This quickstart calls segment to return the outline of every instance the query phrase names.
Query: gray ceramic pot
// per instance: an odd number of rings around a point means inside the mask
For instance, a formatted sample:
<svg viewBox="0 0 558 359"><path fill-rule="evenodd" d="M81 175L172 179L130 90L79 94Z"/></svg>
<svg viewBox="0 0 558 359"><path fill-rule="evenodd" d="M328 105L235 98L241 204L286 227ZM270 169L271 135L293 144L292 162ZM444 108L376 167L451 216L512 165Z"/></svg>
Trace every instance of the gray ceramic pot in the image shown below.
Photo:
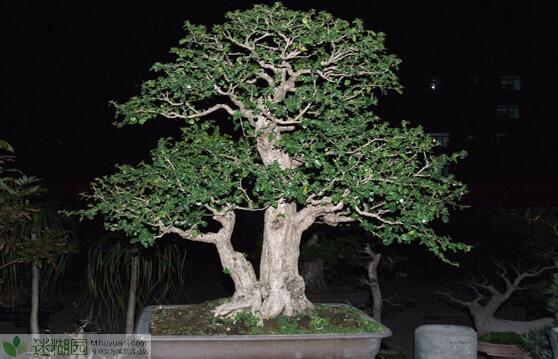
<svg viewBox="0 0 558 359"><path fill-rule="evenodd" d="M345 334L326 334L274 335L184 336L151 336L152 359L174 359L183 358L200 359L267 358L290 358L305 359L309 358L322 359L327 358L335 359L339 358L356 359L374 359L379 352L382 339L391 335L391 331L387 327L383 332L373 333ZM137 324L136 334L149 334L149 324L154 311L163 308L189 307L187 304L182 306L149 306L144 309ZM363 311L362 316L367 316Z"/></svg>

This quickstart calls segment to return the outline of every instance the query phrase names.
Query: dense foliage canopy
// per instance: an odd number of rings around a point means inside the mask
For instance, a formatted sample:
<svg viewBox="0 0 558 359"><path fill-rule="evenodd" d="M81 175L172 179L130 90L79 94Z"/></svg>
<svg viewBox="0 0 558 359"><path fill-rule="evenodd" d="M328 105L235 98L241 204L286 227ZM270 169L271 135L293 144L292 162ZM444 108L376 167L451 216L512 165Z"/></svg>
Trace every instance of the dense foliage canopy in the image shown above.
<svg viewBox="0 0 558 359"><path fill-rule="evenodd" d="M147 245L166 233L187 233L192 239L201 238L209 217L223 210L265 210L280 203L295 203L301 218L307 218L307 226L317 221L333 225L355 221L386 244L417 241L442 258L446 250L466 250L466 246L435 234L429 225L436 220L447 221L450 209L456 206L465 192L464 185L443 171L445 167L462 157L462 153L450 155L434 154L436 143L419 128L410 127L406 122L394 127L378 118L374 111L379 95L389 90L401 91L396 72L400 60L386 51L384 34L365 29L361 20L348 21L336 18L326 12L305 12L290 10L278 4L271 6L258 5L249 10L228 12L225 23L208 28L186 22L186 35L172 51L176 58L172 63L156 63L152 68L159 76L144 83L140 94L123 103L115 103L119 125L141 124L156 118L179 119L183 124L183 135L179 140L162 139L152 153L152 161L134 166L122 165L115 174L95 180L88 208L80 213L88 217L103 214L108 229L123 231Z"/></svg>

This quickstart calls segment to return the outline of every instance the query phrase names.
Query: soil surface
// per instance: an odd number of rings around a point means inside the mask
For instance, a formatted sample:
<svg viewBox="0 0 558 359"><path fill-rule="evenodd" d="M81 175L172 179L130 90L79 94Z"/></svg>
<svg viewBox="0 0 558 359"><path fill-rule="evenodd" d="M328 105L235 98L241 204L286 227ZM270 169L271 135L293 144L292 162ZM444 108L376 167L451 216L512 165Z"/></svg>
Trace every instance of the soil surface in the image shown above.
<svg viewBox="0 0 558 359"><path fill-rule="evenodd" d="M312 313L291 317L281 316L260 322L260 318L247 311L240 312L231 318L214 318L213 313L214 308L224 300L213 300L183 308L164 308L155 312L150 325L150 334L155 335L233 335L308 334L382 332L383 326L366 316L359 310L350 306L340 306L334 307L323 305L316 305Z"/></svg>

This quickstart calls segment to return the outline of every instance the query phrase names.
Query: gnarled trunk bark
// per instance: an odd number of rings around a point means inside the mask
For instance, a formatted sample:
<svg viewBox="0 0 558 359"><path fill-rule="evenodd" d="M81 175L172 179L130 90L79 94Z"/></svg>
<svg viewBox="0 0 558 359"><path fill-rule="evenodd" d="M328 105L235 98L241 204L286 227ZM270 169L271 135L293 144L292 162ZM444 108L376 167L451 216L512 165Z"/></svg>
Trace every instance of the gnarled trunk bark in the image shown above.
<svg viewBox="0 0 558 359"><path fill-rule="evenodd" d="M494 317L497 311L511 296L517 288L519 281L516 286L510 285L505 291L501 293L494 291L492 296L486 305L472 305L468 308L470 313L473 318L476 330L480 333L495 332L513 332L522 335L533 329L549 326L553 324L553 318L543 318L527 321L518 321L501 319Z"/></svg>
<svg viewBox="0 0 558 359"><path fill-rule="evenodd" d="M215 312L215 316L233 314L237 311L243 309L249 309L253 312L259 311L262 303L261 295L258 282L252 264L245 258L243 254L234 250L230 240L217 240L216 244L223 268L230 275L235 287L235 292L230 302L224 304L218 307Z"/></svg>
<svg viewBox="0 0 558 359"><path fill-rule="evenodd" d="M529 330L550 326L554 323L552 318L543 318L527 321L520 321L501 319L495 317L494 315L503 302L503 298L509 298L509 295L506 295L501 298L496 296L485 306L471 304L468 308L469 312L473 318L475 329L481 334L491 332L513 332L519 334L526 334Z"/></svg>
<svg viewBox="0 0 558 359"><path fill-rule="evenodd" d="M193 235L192 231L188 230L184 230L173 226L161 228L167 233L175 233L186 239L213 244L216 246L224 271L230 275L235 287L235 292L231 300L217 307L214 312L214 316L232 316L237 312L244 309L249 309L253 312L259 312L262 304L262 298L259 285L252 264L246 259L242 253L235 251L231 243L231 239L236 219L234 211L229 208L225 208L221 212L210 208L213 213L213 219L222 225L221 229L217 232L213 232L197 235Z"/></svg>
<svg viewBox="0 0 558 359"><path fill-rule="evenodd" d="M249 309L253 312L259 311L262 301L258 283L252 264L245 258L243 254L234 250L231 242L231 238L235 222L235 216L234 212L230 211L225 214L221 215L215 218L222 224L222 228L212 241L216 246L224 271L230 275L235 287L235 292L231 300L217 307L215 311L215 316L227 315L231 315L242 309Z"/></svg>
<svg viewBox="0 0 558 359"><path fill-rule="evenodd" d="M525 334L531 330L553 326L554 321L551 317L543 318L527 321L518 321L501 319L490 316L492 317L474 318L475 323L475 327L480 334L491 332L513 332L521 335Z"/></svg>
<svg viewBox="0 0 558 359"><path fill-rule="evenodd" d="M306 298L304 281L298 270L299 248L302 231L297 227L296 216L296 204L292 203L279 202L276 208L271 207L266 210L264 221L264 233L260 271L260 285L263 301L260 313L264 319L274 317L281 314L289 316L296 315L311 310L314 305Z"/></svg>
<svg viewBox="0 0 558 359"><path fill-rule="evenodd" d="M264 234L260 267L260 276L258 280L252 265L241 253L234 250L231 241L231 237L235 219L233 211L215 217L223 226L220 231L206 240L216 245L223 268L231 277L235 286L235 293L230 301L217 307L215 311L215 316L232 315L241 310L247 309L260 314L263 319L271 318L281 314L290 316L309 311L314 305L306 298L304 280L298 271L299 249L301 236L304 228L300 227L296 219L296 204L292 203L279 202L276 208L271 207L266 210L264 222Z"/></svg>

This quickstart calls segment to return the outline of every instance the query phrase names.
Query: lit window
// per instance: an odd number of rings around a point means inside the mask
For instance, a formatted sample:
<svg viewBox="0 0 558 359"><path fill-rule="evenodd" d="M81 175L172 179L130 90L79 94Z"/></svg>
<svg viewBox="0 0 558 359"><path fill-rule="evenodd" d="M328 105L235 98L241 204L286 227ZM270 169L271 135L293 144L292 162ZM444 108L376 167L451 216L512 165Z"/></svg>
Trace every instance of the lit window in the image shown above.
<svg viewBox="0 0 558 359"><path fill-rule="evenodd" d="M449 144L450 138L450 137L449 133L431 133L429 134L432 138L434 143L439 146L445 147Z"/></svg>
<svg viewBox="0 0 558 359"><path fill-rule="evenodd" d="M502 90L518 91L521 90L521 76L513 75L506 75L500 77L500 85Z"/></svg>
<svg viewBox="0 0 558 359"><path fill-rule="evenodd" d="M496 108L496 113L497 119L518 119L519 117L519 106L517 105L497 105Z"/></svg>
<svg viewBox="0 0 558 359"><path fill-rule="evenodd" d="M435 78L431 78L428 82L428 86L429 90L434 91L436 91L440 89L441 83L440 79L433 77Z"/></svg>

